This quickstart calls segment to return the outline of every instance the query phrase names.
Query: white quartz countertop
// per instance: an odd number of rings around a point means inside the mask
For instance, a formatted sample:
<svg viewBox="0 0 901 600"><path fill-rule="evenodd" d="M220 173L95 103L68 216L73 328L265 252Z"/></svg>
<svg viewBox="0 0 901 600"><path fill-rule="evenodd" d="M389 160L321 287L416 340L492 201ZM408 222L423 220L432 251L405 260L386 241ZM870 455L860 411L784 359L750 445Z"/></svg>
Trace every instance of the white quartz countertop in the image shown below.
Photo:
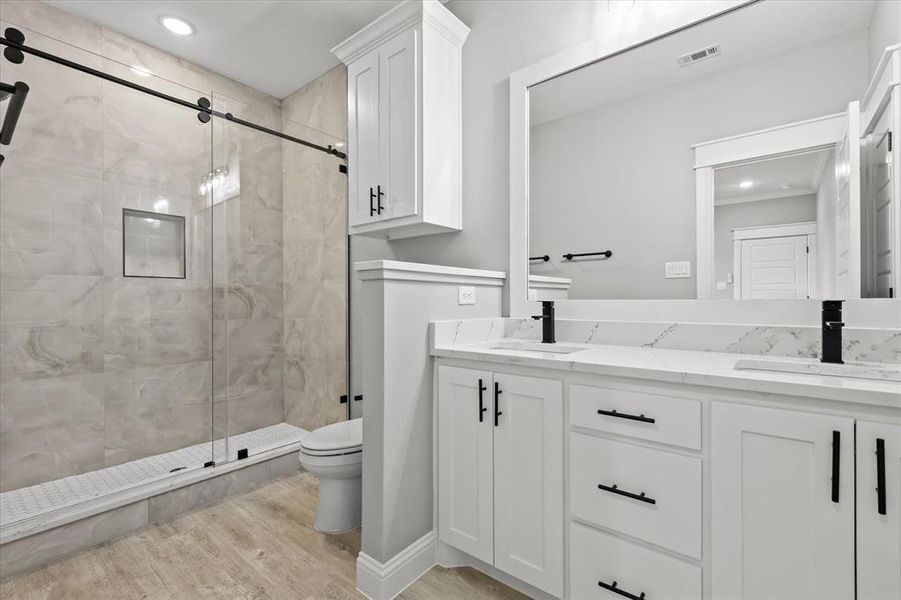
<svg viewBox="0 0 901 600"><path fill-rule="evenodd" d="M560 342L559 346L578 347L583 349L567 354L543 353L504 348L493 348L500 341L448 345L432 342L432 356L565 371L622 377L777 394L801 396L844 402L901 408L901 382L812 374L802 374L735 369L736 362L742 360L816 363L815 359L777 357L719 352ZM899 365L874 363L873 367L899 369ZM516 343L524 340L507 340Z"/></svg>

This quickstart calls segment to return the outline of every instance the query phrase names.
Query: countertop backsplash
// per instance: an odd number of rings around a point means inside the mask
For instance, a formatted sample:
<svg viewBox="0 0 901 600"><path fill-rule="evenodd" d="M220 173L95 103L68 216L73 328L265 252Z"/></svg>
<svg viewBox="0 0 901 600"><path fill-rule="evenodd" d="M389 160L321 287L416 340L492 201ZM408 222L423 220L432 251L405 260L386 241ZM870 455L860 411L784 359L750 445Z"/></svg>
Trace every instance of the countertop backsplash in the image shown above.
<svg viewBox="0 0 901 600"><path fill-rule="evenodd" d="M556 319L556 337L558 342L580 343L718 352L753 355L816 358L820 353L821 332L819 327L801 327L783 326L625 321L605 321ZM514 339L541 340L541 322L533 319L511 318L437 321L433 323L432 336L437 345L456 345L471 344L501 339ZM843 352L845 361L901 363L901 329L844 328L843 333Z"/></svg>

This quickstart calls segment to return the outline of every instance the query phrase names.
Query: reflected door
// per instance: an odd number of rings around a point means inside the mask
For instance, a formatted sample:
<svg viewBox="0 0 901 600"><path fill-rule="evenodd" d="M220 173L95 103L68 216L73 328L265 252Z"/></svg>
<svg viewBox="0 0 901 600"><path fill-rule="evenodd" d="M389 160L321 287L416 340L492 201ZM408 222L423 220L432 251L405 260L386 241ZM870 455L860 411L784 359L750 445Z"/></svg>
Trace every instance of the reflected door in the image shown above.
<svg viewBox="0 0 901 600"><path fill-rule="evenodd" d="M741 258L740 285L742 299L788 299L809 298L808 235L740 240L740 254Z"/></svg>

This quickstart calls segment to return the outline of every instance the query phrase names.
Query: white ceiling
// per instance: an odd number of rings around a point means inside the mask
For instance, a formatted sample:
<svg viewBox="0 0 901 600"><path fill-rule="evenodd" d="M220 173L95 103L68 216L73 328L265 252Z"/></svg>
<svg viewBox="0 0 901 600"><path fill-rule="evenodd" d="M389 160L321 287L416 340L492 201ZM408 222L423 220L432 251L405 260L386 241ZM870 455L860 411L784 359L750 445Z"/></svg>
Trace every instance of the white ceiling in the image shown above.
<svg viewBox="0 0 901 600"><path fill-rule="evenodd" d="M589 110L605 104L704 76L743 63L783 53L791 48L809 44L817 40L867 28L875 7L875 0L767 0L750 6L608 59L600 61L533 87L530 91L531 126ZM679 67L676 61L678 56L710 46L719 43L721 54L684 67Z"/></svg>
<svg viewBox="0 0 901 600"><path fill-rule="evenodd" d="M48 4L114 30L279 98L283 98L339 63L330 49L396 5L399 0L138 0L112 2L108 0L43 0ZM161 15L172 15L185 19L197 29L191 36L176 36L162 27L158 20Z"/></svg>
<svg viewBox="0 0 901 600"><path fill-rule="evenodd" d="M833 150L827 149L755 162L715 170L715 204L728 204L802 195L814 194L818 188L829 158ZM741 181L751 181L754 185L744 189L739 186Z"/></svg>

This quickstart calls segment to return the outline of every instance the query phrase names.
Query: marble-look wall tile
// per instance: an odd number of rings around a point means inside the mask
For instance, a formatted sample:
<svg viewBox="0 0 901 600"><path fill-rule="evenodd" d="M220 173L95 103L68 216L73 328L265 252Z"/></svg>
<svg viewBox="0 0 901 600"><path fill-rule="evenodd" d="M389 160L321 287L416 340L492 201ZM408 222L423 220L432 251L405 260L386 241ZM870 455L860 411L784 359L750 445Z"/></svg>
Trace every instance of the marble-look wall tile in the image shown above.
<svg viewBox="0 0 901 600"><path fill-rule="evenodd" d="M212 342L211 338L212 322L180 317L161 320L142 320L108 323L104 324L104 370L114 370L150 366L161 366L209 360L212 352Z"/></svg>
<svg viewBox="0 0 901 600"><path fill-rule="evenodd" d="M63 322L59 324L44 324L28 323L0 324L0 382L28 381L80 374L98 373L103 370L102 324L67 325Z"/></svg>
<svg viewBox="0 0 901 600"><path fill-rule="evenodd" d="M0 491L5 491L102 467L103 385L101 374L90 374L0 384L0 473Z"/></svg>
<svg viewBox="0 0 901 600"><path fill-rule="evenodd" d="M101 27L95 24L41 2L33 0L4 0L0 14L4 28L9 25L23 27L74 46L96 54L101 53Z"/></svg>
<svg viewBox="0 0 901 600"><path fill-rule="evenodd" d="M336 138L344 139L347 133L346 103L339 101L346 97L347 81L347 67L342 64L335 67L283 100L285 120L314 127Z"/></svg>

